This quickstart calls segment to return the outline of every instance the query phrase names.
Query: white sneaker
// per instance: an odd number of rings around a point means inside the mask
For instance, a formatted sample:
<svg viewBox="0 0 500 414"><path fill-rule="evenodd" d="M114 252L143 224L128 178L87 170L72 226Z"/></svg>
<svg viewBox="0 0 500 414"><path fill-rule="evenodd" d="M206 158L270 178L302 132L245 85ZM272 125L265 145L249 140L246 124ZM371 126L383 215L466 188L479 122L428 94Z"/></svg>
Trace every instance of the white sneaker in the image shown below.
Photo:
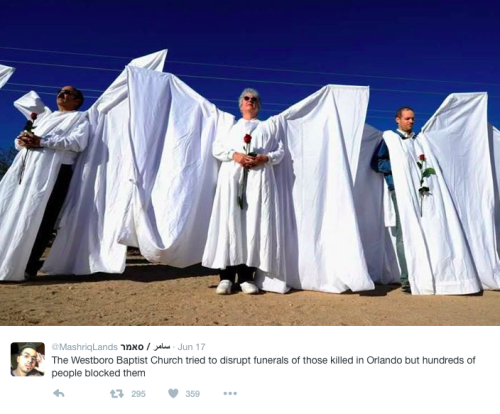
<svg viewBox="0 0 500 414"><path fill-rule="evenodd" d="M229 280L222 280L219 284L216 290L216 294L221 295L226 295L231 294L232 288L232 282Z"/></svg>
<svg viewBox="0 0 500 414"><path fill-rule="evenodd" d="M240 284L241 289L243 293L252 295L254 294L258 294L259 292L259 290L256 285L252 282L245 282Z"/></svg>

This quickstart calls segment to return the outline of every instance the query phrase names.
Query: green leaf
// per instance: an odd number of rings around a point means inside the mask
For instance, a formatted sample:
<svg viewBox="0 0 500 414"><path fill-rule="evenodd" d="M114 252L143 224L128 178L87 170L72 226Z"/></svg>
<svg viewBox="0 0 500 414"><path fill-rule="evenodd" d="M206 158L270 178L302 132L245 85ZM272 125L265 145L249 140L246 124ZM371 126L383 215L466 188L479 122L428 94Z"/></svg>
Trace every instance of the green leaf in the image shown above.
<svg viewBox="0 0 500 414"><path fill-rule="evenodd" d="M422 169L422 163L421 162L417 162L417 164L420 170Z"/></svg>
<svg viewBox="0 0 500 414"><path fill-rule="evenodd" d="M432 175L436 175L436 172L434 168L426 168L423 172L422 176L425 178L430 177Z"/></svg>

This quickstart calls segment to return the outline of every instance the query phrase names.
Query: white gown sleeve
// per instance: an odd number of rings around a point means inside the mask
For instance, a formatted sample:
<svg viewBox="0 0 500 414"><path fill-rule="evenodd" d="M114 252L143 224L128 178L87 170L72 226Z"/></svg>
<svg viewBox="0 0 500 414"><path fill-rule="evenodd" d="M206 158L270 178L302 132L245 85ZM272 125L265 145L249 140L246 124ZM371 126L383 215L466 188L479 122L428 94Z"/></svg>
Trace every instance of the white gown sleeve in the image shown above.
<svg viewBox="0 0 500 414"><path fill-rule="evenodd" d="M270 135L270 139L273 141L274 145L272 146L274 149L266 154L269 158L269 165L275 165L279 164L282 160L285 153L283 143L279 133L280 129L280 123L284 122L286 118L287 111L286 111L278 115L271 117L265 121L267 128L267 130Z"/></svg>
<svg viewBox="0 0 500 414"><path fill-rule="evenodd" d="M277 138L272 138L277 140L277 149L274 151L269 152L267 155L269 159L269 164L274 165L275 165L279 164L282 160L285 154L283 144L281 140L276 137Z"/></svg>
<svg viewBox="0 0 500 414"><path fill-rule="evenodd" d="M53 134L47 135L41 138L41 146L47 148L57 150L78 152L82 152L87 146L90 126L88 119L83 119L82 122L73 129L70 134L64 136Z"/></svg>
<svg viewBox="0 0 500 414"><path fill-rule="evenodd" d="M18 144L18 140L17 137L14 141L14 145L16 150L19 151L20 151L25 147L23 147Z"/></svg>
<svg viewBox="0 0 500 414"><path fill-rule="evenodd" d="M236 151L233 149L229 148L225 146L223 140L216 139L213 144L213 147L212 152L214 157L223 162L231 161L233 160L233 156Z"/></svg>
<svg viewBox="0 0 500 414"><path fill-rule="evenodd" d="M214 141L212 147L212 153L214 157L223 162L233 161L233 155L237 151L228 144L228 140L230 129L229 125L231 125L234 123L234 119L232 116L230 123L219 129L217 133ZM219 116L222 117L222 115Z"/></svg>

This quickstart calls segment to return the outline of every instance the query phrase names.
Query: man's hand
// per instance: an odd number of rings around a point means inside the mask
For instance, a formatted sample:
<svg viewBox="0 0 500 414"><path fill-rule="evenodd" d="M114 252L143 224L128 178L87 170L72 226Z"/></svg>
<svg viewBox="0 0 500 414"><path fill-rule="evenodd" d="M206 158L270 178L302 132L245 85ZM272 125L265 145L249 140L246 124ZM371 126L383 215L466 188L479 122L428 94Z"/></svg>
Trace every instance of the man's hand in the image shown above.
<svg viewBox="0 0 500 414"><path fill-rule="evenodd" d="M269 162L269 158L267 155L261 154L257 154L257 155L254 159L255 163L254 166L256 166L264 164L268 162Z"/></svg>
<svg viewBox="0 0 500 414"><path fill-rule="evenodd" d="M43 374L45 373L45 357L43 354L39 353L37 353L37 366L34 367L34 369Z"/></svg>
<svg viewBox="0 0 500 414"><path fill-rule="evenodd" d="M24 143L24 145L19 142L19 145L24 146L28 148L39 148L40 146L41 138L37 136L32 133L24 131L19 135L18 140Z"/></svg>
<svg viewBox="0 0 500 414"><path fill-rule="evenodd" d="M17 139L17 144L22 147L27 147L27 143L19 137Z"/></svg>

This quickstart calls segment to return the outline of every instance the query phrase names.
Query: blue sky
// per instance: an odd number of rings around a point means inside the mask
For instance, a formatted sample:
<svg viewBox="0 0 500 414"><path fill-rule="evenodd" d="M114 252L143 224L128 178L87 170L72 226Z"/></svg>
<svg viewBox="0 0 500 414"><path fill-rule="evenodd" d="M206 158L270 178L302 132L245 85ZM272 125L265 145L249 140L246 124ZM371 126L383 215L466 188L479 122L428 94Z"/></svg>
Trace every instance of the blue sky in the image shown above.
<svg viewBox="0 0 500 414"><path fill-rule="evenodd" d="M497 23L500 5L481 0L472 2L426 1L276 1L249 2L167 1L94 1L47 0L2 2L0 18L0 63L16 67L17 71L0 93L0 147L8 147L24 124L24 120L11 103L25 92L34 88L54 110L55 93L60 86L72 84L84 90L87 96L96 96L112 82L118 72L99 70L77 69L17 63L13 61L82 66L120 70L132 58L165 48L169 49L165 71L176 74L194 89L226 111L237 114L236 100L243 87L256 87L264 100L262 118L275 114L317 90L319 86L285 85L278 82L315 85L336 84L367 85L372 87L367 122L380 129L394 128L393 113L398 107L409 105L417 111L417 131L450 92L485 91L489 93L489 120L500 126L500 30ZM119 56L123 59L22 51L4 48L18 48ZM195 76L243 79L247 81L194 78L185 75ZM255 68L287 69L299 72L259 70ZM96 100L88 98L84 110Z"/></svg>

